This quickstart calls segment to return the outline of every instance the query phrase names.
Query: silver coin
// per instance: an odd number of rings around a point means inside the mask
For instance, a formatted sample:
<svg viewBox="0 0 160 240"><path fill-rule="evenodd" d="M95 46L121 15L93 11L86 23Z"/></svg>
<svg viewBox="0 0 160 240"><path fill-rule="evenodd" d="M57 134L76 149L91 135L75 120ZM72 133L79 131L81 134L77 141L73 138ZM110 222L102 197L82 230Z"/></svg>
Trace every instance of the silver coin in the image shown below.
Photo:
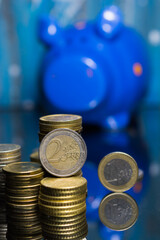
<svg viewBox="0 0 160 240"><path fill-rule="evenodd" d="M125 153L119 152L114 152L105 156L101 161L98 168L98 175L101 182L105 187L112 191L117 192L122 192L127 190L131 188L136 183L138 174L138 168L136 163L134 159L129 155Z"/></svg>
<svg viewBox="0 0 160 240"><path fill-rule="evenodd" d="M99 208L99 213L100 219L104 225L113 230L122 231L127 229L134 225L138 217L138 208L137 204L133 198L127 194L123 193L114 193L107 195L101 202Z"/></svg>
<svg viewBox="0 0 160 240"><path fill-rule="evenodd" d="M106 180L110 183L115 186L118 186L126 184L131 179L132 173L132 169L130 165L125 161L121 159L113 159L106 165L104 169L104 173ZM119 172L120 173L123 169L123 172L125 168L125 173L122 177L122 174L119 178L117 172Z"/></svg>

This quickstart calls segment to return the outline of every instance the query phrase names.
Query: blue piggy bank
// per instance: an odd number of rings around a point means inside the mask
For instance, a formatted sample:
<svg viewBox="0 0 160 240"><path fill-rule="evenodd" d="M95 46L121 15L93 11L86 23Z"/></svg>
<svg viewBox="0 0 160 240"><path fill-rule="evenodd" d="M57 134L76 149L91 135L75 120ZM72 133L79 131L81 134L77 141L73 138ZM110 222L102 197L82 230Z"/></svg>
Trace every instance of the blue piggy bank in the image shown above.
<svg viewBox="0 0 160 240"><path fill-rule="evenodd" d="M75 23L75 25L65 29L60 28L54 19L47 17L42 17L40 22L39 31L40 38L48 45L49 51L44 61L43 70L43 81L42 86L44 94L52 112L57 113L73 113L82 115L83 119L85 123L100 125L112 129L117 129L125 127L128 123L132 112L143 95L147 85L148 73L148 60L145 45L140 35L134 30L124 25L122 15L119 9L115 6L110 6L102 11L95 22L88 23L84 22Z"/></svg>

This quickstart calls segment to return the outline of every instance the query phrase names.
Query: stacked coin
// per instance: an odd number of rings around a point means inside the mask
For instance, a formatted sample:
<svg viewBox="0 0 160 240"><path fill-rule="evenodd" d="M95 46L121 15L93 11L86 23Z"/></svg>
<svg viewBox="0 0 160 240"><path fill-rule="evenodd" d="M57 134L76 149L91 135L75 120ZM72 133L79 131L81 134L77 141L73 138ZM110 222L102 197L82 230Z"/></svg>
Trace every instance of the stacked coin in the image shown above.
<svg viewBox="0 0 160 240"><path fill-rule="evenodd" d="M61 128L67 128L75 131L79 133L81 133L82 129L82 117L78 115L66 114L56 114L54 115L50 115L44 116L39 119L39 126L40 130L39 135L39 141L41 142L42 140L45 135L53 130Z"/></svg>
<svg viewBox="0 0 160 240"><path fill-rule="evenodd" d="M6 213L5 194L5 175L2 170L4 166L8 165L6 164L17 162L21 160L21 148L19 145L13 144L0 144L0 239L6 239L7 225L6 217Z"/></svg>
<svg viewBox="0 0 160 240"><path fill-rule="evenodd" d="M17 162L21 160L21 147L19 145L13 144L0 144L0 199L4 198L5 194L5 176L2 170L4 166L13 162Z"/></svg>
<svg viewBox="0 0 160 240"><path fill-rule="evenodd" d="M38 210L38 197L40 182L44 178L44 173L41 167L38 163L24 162L19 162L15 163L12 163L4 167L3 170L6 176L6 198L7 216L8 230L7 235L8 239L32 239L33 235L35 239L39 240L42 238L41 231L41 227L39 219Z"/></svg>
<svg viewBox="0 0 160 240"><path fill-rule="evenodd" d="M76 240L85 238L87 236L88 228L86 218L86 203L87 183L86 179L82 177L70 177L68 178L45 178L41 181L41 185L39 197L39 206L41 217L42 230L44 238L48 240L65 239L69 239Z"/></svg>

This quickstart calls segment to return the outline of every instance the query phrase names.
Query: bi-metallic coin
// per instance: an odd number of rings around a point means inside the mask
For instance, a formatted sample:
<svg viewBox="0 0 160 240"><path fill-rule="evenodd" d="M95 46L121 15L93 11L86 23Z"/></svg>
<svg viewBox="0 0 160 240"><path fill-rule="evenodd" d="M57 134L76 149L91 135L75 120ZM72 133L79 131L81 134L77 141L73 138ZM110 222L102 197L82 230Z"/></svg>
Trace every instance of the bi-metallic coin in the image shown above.
<svg viewBox="0 0 160 240"><path fill-rule="evenodd" d="M132 187L133 187L137 180L138 176L138 167L136 161L129 155L125 153L119 152L114 152L105 156L101 161L98 168L98 175L101 182L106 188L114 192L122 192L126 191Z"/></svg>

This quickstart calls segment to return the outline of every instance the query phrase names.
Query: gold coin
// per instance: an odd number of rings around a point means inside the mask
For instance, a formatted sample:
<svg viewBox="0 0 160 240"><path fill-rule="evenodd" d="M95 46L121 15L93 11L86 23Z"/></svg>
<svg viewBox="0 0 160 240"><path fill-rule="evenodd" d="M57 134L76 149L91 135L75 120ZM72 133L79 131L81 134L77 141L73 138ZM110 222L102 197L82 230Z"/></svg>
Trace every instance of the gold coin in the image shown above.
<svg viewBox="0 0 160 240"><path fill-rule="evenodd" d="M58 129L52 131L45 136L42 141L40 145L39 154L41 163L46 170L46 171L55 176L61 177L65 177L73 175L79 171L85 163L87 154L87 150L86 145L84 141L80 135L76 132L68 129Z"/></svg>
<svg viewBox="0 0 160 240"><path fill-rule="evenodd" d="M17 174L19 175L30 174L28 175L33 174L31 175L39 173L43 171L40 165L41 164L30 162L15 162L17 163L13 163L9 164L3 168L3 171L8 174Z"/></svg>
<svg viewBox="0 0 160 240"><path fill-rule="evenodd" d="M15 240L42 240L42 235L41 234L39 235L40 234L33 236L17 236L17 233L15 236L13 233L7 232L7 239L13 240L17 239Z"/></svg>
<svg viewBox="0 0 160 240"><path fill-rule="evenodd" d="M114 193L107 195L101 202L99 208L99 216L102 223L109 228L113 230L119 231L123 231L128 229L134 225L138 217L138 207L135 201L132 197L125 193Z"/></svg>
<svg viewBox="0 0 160 240"><path fill-rule="evenodd" d="M16 229L15 226L13 228L11 224L9 225L8 223L8 232L13 232L11 233L16 234L20 236L22 233L25 237L25 235L29 235L32 236L38 234L40 234L42 232L41 227L42 226L34 226L27 228L18 227Z"/></svg>
<svg viewBox="0 0 160 240"><path fill-rule="evenodd" d="M82 170L78 171L75 175L72 176L78 176L82 177L83 175Z"/></svg>
<svg viewBox="0 0 160 240"><path fill-rule="evenodd" d="M20 145L12 144L0 144L0 157L9 156L17 155L17 152L18 154L21 150L21 149Z"/></svg>
<svg viewBox="0 0 160 240"><path fill-rule="evenodd" d="M41 216L41 222L42 224L46 224L50 226L57 227L68 227L77 226L79 223L87 221L86 220L86 214L83 214L83 217L75 219L74 221L67 221L65 218L64 221L62 217L59 221L56 221L56 220L55 216L53 220L50 218L46 220L47 219L43 219Z"/></svg>
<svg viewBox="0 0 160 240"><path fill-rule="evenodd" d="M67 233L72 231L76 231L77 229L77 231L87 225L87 224L86 220L84 220L80 222L76 225L66 226L61 226L63 227L58 226L48 225L44 223L42 223L42 227L44 231L47 230L47 231L56 232L59 234L60 233Z"/></svg>
<svg viewBox="0 0 160 240"><path fill-rule="evenodd" d="M39 202L46 205L53 206L62 206L75 205L82 202L85 202L86 198L86 195L83 195L83 197L75 199L65 200L50 200L42 198L39 194Z"/></svg>
<svg viewBox="0 0 160 240"><path fill-rule="evenodd" d="M29 209L27 210L32 209L33 209L37 208L38 204L37 203L27 204L23 205L25 204L15 204L8 202L6 202L7 206L8 206L15 209Z"/></svg>
<svg viewBox="0 0 160 240"><path fill-rule="evenodd" d="M98 175L101 182L105 187L114 192L122 192L126 191L132 187L133 187L137 180L138 174L138 169L136 161L129 155L125 153L119 152L114 152L105 156L101 161L98 168Z"/></svg>
<svg viewBox="0 0 160 240"><path fill-rule="evenodd" d="M82 123L82 117L78 115L66 114L53 114L55 115L50 115L44 116L39 119L39 122L43 124L45 123L46 124L61 124L59 123L64 124L71 124Z"/></svg>
<svg viewBox="0 0 160 240"><path fill-rule="evenodd" d="M22 215L23 214L17 215L14 216L14 215L9 216L8 220L8 222L10 218L10 221L15 222L21 222L19 223L23 222L24 224L24 222L37 221L41 218L40 217L37 213L35 214L36 213L32 214L28 214Z"/></svg>
<svg viewBox="0 0 160 240"><path fill-rule="evenodd" d="M41 213L51 215L49 216L62 217L66 217L78 215L82 213L86 212L86 206L84 203L81 207L72 209L64 209L60 210L58 207L57 209L53 208L46 207L46 205L39 204L39 208Z"/></svg>
<svg viewBox="0 0 160 240"><path fill-rule="evenodd" d="M31 196L38 195L39 190L39 186L35 188L29 188L23 189L23 192L20 188L20 190L14 189L6 188L6 194L11 195L9 196L13 195L11 196L17 196L21 197L26 196Z"/></svg>
<svg viewBox="0 0 160 240"><path fill-rule="evenodd" d="M30 185L23 185L25 186L21 185L20 186L18 185L9 185L7 182L6 185L7 188L10 187L14 190L17 190L24 189L20 191L32 189L36 188L40 186L40 184Z"/></svg>
<svg viewBox="0 0 160 240"><path fill-rule="evenodd" d="M43 200L54 201L68 201L73 200L73 201L77 199L80 199L87 196L86 191L84 192L86 193L81 193L75 194L71 195L73 194L67 195L61 195L63 196L56 195L54 196L43 194L40 190L39 195Z"/></svg>
<svg viewBox="0 0 160 240"><path fill-rule="evenodd" d="M13 175L15 174L11 175L13 174L7 174L6 172L6 177L8 180L23 181L27 181L34 180L38 179L43 178L44 174L43 170L42 172L39 172L41 173L30 175L32 174L27 175L29 174L18 175L20 174Z"/></svg>
<svg viewBox="0 0 160 240"><path fill-rule="evenodd" d="M78 209L86 207L86 205L85 201L82 202L77 204L71 205L50 205L39 202L39 205L41 209L44 208L42 209L47 209L47 211L58 212L62 212L66 213L67 212L71 212L73 210L74 212L77 208Z"/></svg>
<svg viewBox="0 0 160 240"><path fill-rule="evenodd" d="M18 155L14 157L4 158L0 158L0 164L2 165L7 163L7 164L18 161L21 161L21 155Z"/></svg>
<svg viewBox="0 0 160 240"><path fill-rule="evenodd" d="M55 232L43 231L43 228L42 230L43 236L50 239L50 238L56 240L56 239L67 240L78 240L82 239L87 236L88 231L88 227L86 225L85 227L81 229L78 231L74 231L67 233L69 234L64 233L63 235L63 233L59 234Z"/></svg>
<svg viewBox="0 0 160 240"><path fill-rule="evenodd" d="M54 228L54 232L52 228L49 229L48 227L48 229L43 227L43 231L45 231L47 233L51 233L49 234L53 233L56 234L60 236L62 235L62 236L66 235L64 236L70 236L75 234L79 234L81 231L81 233L85 230L87 229L87 225L85 222L85 224L78 228L74 229L72 229L69 231L65 230L67 231L56 231Z"/></svg>
<svg viewBox="0 0 160 240"><path fill-rule="evenodd" d="M40 160L38 151L33 152L31 155L30 153L30 158L31 162L35 162L40 163Z"/></svg>
<svg viewBox="0 0 160 240"><path fill-rule="evenodd" d="M63 207L68 207L68 208L76 206L83 203L85 204L85 202L86 198L75 201L48 201L44 200L39 197L38 200L39 198L39 204L43 204L49 207L51 206L52 207L56 207L54 208L58 207L60 208Z"/></svg>
<svg viewBox="0 0 160 240"><path fill-rule="evenodd" d="M56 196L61 195L71 195L81 193L82 195L83 191L85 193L87 189L87 181L85 178L81 177L77 177L59 178L50 178L48 177L41 180L41 192L45 194L44 192L48 192L49 194L46 195L52 194ZM45 190L47 191L44 191Z"/></svg>
<svg viewBox="0 0 160 240"><path fill-rule="evenodd" d="M68 218L68 216L60 217L51 216L41 213L41 221L44 222L53 223L51 224L56 223L54 224L59 225L72 224L74 222L81 221L79 220L86 219L86 211L85 211L81 213L73 216L69 216Z"/></svg>
<svg viewBox="0 0 160 240"><path fill-rule="evenodd" d="M23 180L17 181L11 181L11 178L9 181L6 177L6 182L7 184L5 185L9 186L13 186L15 188L20 188L20 187L24 188L22 187L26 188L26 186L38 186L40 185L40 181L44 178L43 177L38 179L33 179L26 181L21 181Z"/></svg>
<svg viewBox="0 0 160 240"><path fill-rule="evenodd" d="M23 200L25 199L22 200L14 198L8 197L6 197L6 199L9 203L18 204L23 204L21 205L29 203L31 204L32 203L37 203L38 205L38 200L36 196L36 198L32 198L27 200L28 199Z"/></svg>

